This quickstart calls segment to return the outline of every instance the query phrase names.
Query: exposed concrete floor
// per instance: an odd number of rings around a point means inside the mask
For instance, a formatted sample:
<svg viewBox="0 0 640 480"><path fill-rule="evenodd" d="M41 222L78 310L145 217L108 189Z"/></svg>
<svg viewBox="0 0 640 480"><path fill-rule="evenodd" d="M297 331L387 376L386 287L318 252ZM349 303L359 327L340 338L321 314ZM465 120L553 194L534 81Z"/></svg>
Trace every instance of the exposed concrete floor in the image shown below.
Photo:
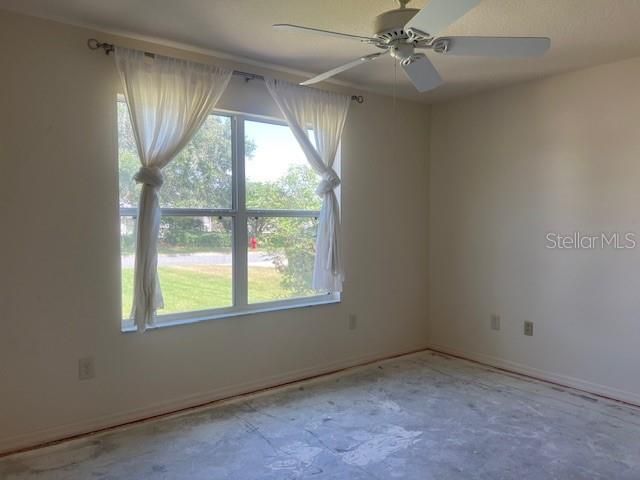
<svg viewBox="0 0 640 480"><path fill-rule="evenodd" d="M0 460L0 478L8 480L27 479L101 480L130 479L194 480L205 479L394 479L590 479L640 479L640 409L507 374L464 361L426 352L368 366L292 387L193 412L10 457Z"/></svg>

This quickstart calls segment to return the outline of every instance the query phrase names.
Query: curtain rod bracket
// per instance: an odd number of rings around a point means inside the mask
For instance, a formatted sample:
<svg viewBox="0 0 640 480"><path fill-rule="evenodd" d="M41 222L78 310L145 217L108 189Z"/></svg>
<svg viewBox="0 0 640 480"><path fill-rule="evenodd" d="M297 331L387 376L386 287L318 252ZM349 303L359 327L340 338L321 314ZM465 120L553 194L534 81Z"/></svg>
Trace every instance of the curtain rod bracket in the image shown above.
<svg viewBox="0 0 640 480"><path fill-rule="evenodd" d="M88 48L92 50L97 50L101 48L104 49L106 55L108 55L112 52L113 52L115 48L113 44L110 44L105 42L101 42L94 38L90 38L87 42Z"/></svg>

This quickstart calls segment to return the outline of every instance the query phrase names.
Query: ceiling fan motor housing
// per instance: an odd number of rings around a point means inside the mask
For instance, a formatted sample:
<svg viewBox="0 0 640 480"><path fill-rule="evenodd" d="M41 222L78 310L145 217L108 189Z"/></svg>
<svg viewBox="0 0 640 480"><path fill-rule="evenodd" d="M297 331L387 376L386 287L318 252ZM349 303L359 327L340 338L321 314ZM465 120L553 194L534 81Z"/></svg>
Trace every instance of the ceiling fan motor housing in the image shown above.
<svg viewBox="0 0 640 480"><path fill-rule="evenodd" d="M406 8L391 10L383 13L377 16L374 21L374 27L375 37L386 43L396 40L409 38L409 34L404 30L404 26L420 11L418 9Z"/></svg>

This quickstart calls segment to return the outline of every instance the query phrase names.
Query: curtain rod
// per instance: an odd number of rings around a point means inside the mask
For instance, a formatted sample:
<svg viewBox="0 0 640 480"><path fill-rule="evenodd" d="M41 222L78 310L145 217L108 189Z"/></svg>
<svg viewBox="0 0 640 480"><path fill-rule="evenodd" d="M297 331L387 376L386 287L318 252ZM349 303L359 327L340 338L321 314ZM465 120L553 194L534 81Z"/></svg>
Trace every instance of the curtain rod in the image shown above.
<svg viewBox="0 0 640 480"><path fill-rule="evenodd" d="M115 51L115 45L105 42L101 42L94 38L89 38L87 44L89 49L93 50L104 49L106 56ZM246 82L253 80L264 80L264 76L257 74L242 71L234 70L232 75L240 76L244 78ZM361 104L364 102L364 97L360 95L352 95L351 100ZM155 58L155 54L150 52L145 51L144 54L152 58Z"/></svg>

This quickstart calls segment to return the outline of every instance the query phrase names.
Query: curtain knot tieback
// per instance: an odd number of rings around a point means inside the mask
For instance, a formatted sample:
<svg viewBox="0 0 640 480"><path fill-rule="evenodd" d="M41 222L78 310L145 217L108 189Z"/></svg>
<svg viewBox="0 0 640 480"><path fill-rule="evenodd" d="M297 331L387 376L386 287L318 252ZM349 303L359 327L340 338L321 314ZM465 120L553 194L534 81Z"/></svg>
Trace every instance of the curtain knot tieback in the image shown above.
<svg viewBox="0 0 640 480"><path fill-rule="evenodd" d="M329 169L322 175L322 179L316 190L316 193L321 196L325 195L339 186L341 182L339 177L333 169Z"/></svg>
<svg viewBox="0 0 640 480"><path fill-rule="evenodd" d="M137 183L141 183L147 185L157 188L161 187L163 183L163 176L161 170L157 167L151 167L145 166L140 168L138 172L134 175L134 179Z"/></svg>

